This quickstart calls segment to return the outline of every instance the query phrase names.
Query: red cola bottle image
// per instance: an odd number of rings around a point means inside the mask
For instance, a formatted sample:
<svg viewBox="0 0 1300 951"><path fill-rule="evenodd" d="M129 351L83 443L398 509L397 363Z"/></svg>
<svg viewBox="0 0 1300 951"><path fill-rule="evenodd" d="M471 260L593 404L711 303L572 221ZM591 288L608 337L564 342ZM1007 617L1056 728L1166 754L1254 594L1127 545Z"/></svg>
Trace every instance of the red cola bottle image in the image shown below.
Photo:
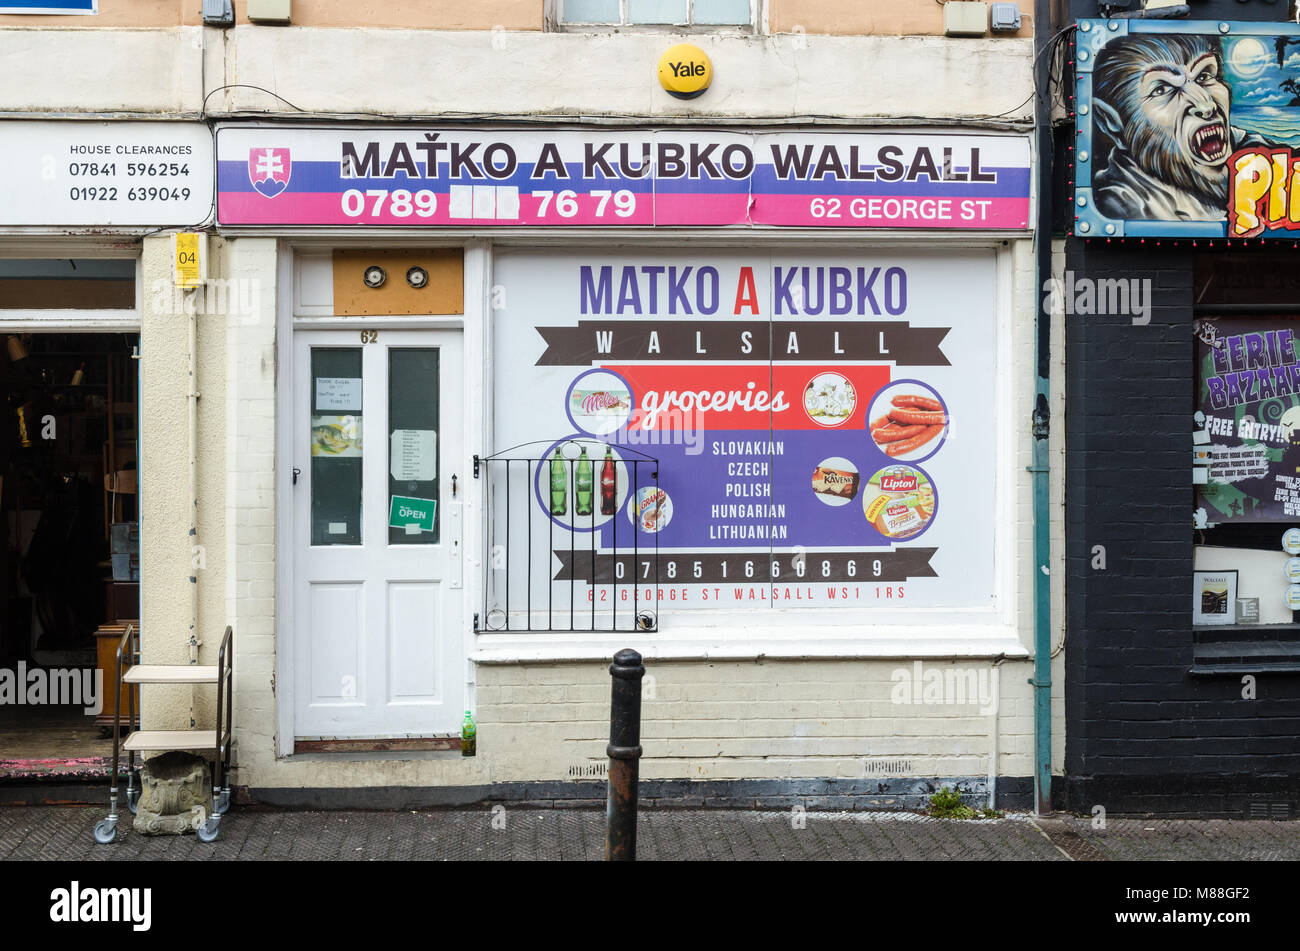
<svg viewBox="0 0 1300 951"><path fill-rule="evenodd" d="M577 464L575 479L575 514L581 516L590 516L593 511L593 467L586 450L582 446Z"/></svg>
<svg viewBox="0 0 1300 951"><path fill-rule="evenodd" d="M605 458L601 471L600 484L601 510L602 515L614 515L617 510L617 472L611 449L607 446Z"/></svg>
<svg viewBox="0 0 1300 951"><path fill-rule="evenodd" d="M552 515L561 516L566 515L567 479L564 460L558 447L550 463L550 511Z"/></svg>

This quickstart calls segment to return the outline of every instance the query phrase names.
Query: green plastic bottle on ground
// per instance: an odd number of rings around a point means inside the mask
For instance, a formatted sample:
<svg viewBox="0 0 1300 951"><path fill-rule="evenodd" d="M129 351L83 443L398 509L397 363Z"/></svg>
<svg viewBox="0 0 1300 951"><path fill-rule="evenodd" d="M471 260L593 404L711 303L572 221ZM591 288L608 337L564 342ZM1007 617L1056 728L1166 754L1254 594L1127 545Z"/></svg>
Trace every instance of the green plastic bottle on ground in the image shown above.
<svg viewBox="0 0 1300 951"><path fill-rule="evenodd" d="M476 756L476 725L471 712L467 710L462 723L462 756Z"/></svg>

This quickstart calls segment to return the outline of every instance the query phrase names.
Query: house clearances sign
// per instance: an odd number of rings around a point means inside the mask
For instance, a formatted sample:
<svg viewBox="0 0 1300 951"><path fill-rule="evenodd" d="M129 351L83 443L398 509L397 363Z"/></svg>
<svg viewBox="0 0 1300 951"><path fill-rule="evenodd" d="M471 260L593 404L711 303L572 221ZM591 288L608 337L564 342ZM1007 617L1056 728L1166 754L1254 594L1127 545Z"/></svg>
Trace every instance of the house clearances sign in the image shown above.
<svg viewBox="0 0 1300 951"><path fill-rule="evenodd" d="M832 254L786 253L546 253L501 251L496 257L494 315L497 446L535 443L527 469L493 470L493 545L528 553L530 583L515 575L506 594L501 559L489 578L489 607L512 614L623 611L633 603L700 612L749 608L973 608L990 606L994 588L995 272L993 252Z"/></svg>

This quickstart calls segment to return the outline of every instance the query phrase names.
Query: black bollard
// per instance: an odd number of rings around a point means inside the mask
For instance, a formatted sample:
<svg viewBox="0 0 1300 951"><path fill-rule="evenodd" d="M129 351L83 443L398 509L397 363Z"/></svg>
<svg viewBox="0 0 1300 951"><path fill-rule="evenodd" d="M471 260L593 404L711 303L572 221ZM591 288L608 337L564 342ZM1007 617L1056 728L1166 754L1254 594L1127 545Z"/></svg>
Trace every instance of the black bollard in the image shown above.
<svg viewBox="0 0 1300 951"><path fill-rule="evenodd" d="M639 759L642 752L640 742L641 680L645 673L641 655L633 649L624 649L616 654L610 668L612 685L610 741L607 750L609 759L607 803L607 828L606 861L635 861L638 794Z"/></svg>

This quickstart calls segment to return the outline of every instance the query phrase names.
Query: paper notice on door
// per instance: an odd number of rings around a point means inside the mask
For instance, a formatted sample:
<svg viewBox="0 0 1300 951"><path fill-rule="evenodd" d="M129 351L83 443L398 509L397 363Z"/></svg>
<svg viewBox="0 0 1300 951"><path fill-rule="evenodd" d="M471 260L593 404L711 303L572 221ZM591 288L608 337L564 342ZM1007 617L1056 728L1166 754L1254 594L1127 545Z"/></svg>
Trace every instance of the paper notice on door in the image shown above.
<svg viewBox="0 0 1300 951"><path fill-rule="evenodd" d="M360 413L362 409L362 378L345 378L319 377L316 380L316 412L335 411L345 413Z"/></svg>
<svg viewBox="0 0 1300 951"><path fill-rule="evenodd" d="M437 477L437 433L433 430L393 430L390 441L390 473L393 479L400 481L431 481Z"/></svg>

